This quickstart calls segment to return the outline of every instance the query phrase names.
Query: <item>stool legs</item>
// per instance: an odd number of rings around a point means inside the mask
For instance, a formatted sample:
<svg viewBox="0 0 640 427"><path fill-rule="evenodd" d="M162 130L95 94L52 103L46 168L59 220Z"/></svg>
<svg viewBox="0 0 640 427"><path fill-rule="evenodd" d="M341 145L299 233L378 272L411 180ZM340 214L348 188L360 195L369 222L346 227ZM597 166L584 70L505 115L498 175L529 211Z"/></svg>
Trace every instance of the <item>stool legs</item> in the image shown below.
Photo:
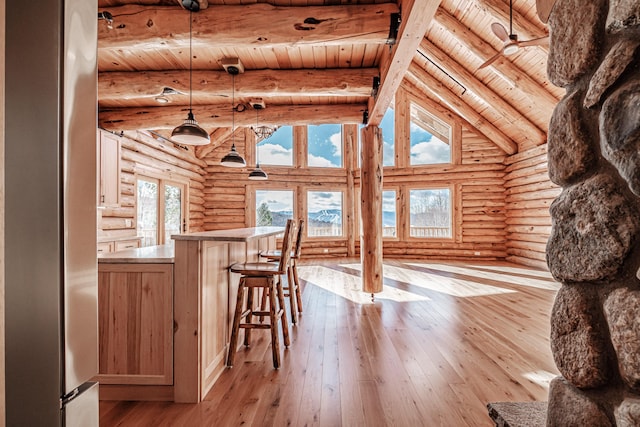
<svg viewBox="0 0 640 427"><path fill-rule="evenodd" d="M292 271L294 279L293 281L295 285L295 292L297 303L297 308L298 312L303 312L301 294L299 279L297 269L297 259L292 259Z"/></svg>
<svg viewBox="0 0 640 427"><path fill-rule="evenodd" d="M285 347L289 347L290 341L282 281L281 277L250 277L242 276L240 280L227 358L227 366L232 367L234 362L238 341L239 328L245 329L244 345L249 347L251 329L256 328L265 329L269 328L271 333L271 340L273 363L275 369L280 367L280 352L278 323L281 323L284 342ZM268 309L254 310L254 296L255 288L263 288L263 295L267 296ZM269 324L264 324L262 318L269 315ZM254 315L260 319L260 323L252 323Z"/></svg>

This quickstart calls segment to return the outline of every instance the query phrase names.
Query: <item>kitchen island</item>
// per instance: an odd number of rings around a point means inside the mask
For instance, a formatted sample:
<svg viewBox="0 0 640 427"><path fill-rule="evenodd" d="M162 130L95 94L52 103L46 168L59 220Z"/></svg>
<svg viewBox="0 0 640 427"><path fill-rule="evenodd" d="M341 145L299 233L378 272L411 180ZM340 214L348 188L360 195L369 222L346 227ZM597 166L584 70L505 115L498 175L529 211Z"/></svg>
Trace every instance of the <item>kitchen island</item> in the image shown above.
<svg viewBox="0 0 640 427"><path fill-rule="evenodd" d="M101 399L134 400L168 400L193 403L201 401L224 369L233 309L235 302L239 277L228 272L229 265L235 262L257 261L259 252L275 249L277 235L283 232L283 227L257 227L185 234L172 236L174 244L133 249L102 255L98 257L99 285L100 370L96 378L101 384Z"/></svg>

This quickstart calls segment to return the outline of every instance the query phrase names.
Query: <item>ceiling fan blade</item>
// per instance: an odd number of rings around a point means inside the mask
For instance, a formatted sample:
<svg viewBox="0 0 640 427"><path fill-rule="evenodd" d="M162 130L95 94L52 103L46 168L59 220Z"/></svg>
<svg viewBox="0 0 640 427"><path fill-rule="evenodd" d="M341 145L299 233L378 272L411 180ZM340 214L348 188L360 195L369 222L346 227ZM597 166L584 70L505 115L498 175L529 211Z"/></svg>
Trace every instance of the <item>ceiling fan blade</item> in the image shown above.
<svg viewBox="0 0 640 427"><path fill-rule="evenodd" d="M509 35L506 29L502 24L498 23L491 23L491 28L494 34L504 43L508 42L510 40Z"/></svg>
<svg viewBox="0 0 640 427"><path fill-rule="evenodd" d="M502 54L502 52L498 52L497 54L490 58L481 65L480 66L478 69L478 70L486 67L491 64L499 58Z"/></svg>
<svg viewBox="0 0 640 427"><path fill-rule="evenodd" d="M543 23L547 23L548 20L553 7L557 0L536 0L536 8L538 16Z"/></svg>
<svg viewBox="0 0 640 427"><path fill-rule="evenodd" d="M548 45L549 43L549 36L545 36L543 37L537 38L529 40L522 41L518 43L520 47L534 46L539 45Z"/></svg>

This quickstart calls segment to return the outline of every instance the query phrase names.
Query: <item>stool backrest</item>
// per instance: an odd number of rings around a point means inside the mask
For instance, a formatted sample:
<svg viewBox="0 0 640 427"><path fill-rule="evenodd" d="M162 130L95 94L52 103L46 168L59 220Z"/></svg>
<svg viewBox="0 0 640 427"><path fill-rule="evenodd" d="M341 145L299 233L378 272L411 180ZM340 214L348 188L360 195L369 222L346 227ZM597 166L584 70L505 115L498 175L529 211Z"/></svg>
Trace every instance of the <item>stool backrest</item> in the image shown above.
<svg viewBox="0 0 640 427"><path fill-rule="evenodd" d="M286 224L281 248L281 255L278 268L280 273L282 274L286 273L288 265L290 260L291 252L293 245L293 239L295 227L295 222L293 219L289 219Z"/></svg>
<svg viewBox="0 0 640 427"><path fill-rule="evenodd" d="M294 251L293 253L296 258L299 258L301 253L301 247L304 229L304 227L305 221L301 219L298 224L297 237L295 244Z"/></svg>

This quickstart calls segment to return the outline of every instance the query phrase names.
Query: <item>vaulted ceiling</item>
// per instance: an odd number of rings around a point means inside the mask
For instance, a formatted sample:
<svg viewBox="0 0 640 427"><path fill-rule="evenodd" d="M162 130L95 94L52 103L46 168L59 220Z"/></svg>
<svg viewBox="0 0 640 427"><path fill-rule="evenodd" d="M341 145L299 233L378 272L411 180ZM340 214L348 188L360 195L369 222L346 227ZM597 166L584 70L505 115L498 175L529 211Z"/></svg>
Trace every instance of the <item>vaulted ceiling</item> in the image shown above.
<svg viewBox="0 0 640 427"><path fill-rule="evenodd" d="M565 90L553 86L546 78L547 46L520 47L513 55L502 55L488 66L478 69L487 60L502 50L504 44L491 30L491 23L501 23L509 32L510 16L509 0L403 0L399 3L362 0L355 3L343 0L274 0L259 3L243 0L200 0L201 10L193 14L181 7L181 0L98 0L99 12L110 12L114 22L99 21L99 126L113 130L149 129L168 136L171 129L182 123L188 110L190 89L189 26L192 19L192 109L200 125L214 136L227 133L232 126L254 126L257 112L251 108L251 101L261 98L267 107L259 112L260 124L361 123L366 113L369 123L378 124L401 84L429 105L439 104L458 115L510 154L545 142L551 112ZM521 41L547 36L549 31L536 15L536 0L513 0L512 26ZM245 71L234 78L225 72L223 61L238 57ZM392 22L399 22L397 36L392 35ZM237 109L232 122L232 95Z"/></svg>

